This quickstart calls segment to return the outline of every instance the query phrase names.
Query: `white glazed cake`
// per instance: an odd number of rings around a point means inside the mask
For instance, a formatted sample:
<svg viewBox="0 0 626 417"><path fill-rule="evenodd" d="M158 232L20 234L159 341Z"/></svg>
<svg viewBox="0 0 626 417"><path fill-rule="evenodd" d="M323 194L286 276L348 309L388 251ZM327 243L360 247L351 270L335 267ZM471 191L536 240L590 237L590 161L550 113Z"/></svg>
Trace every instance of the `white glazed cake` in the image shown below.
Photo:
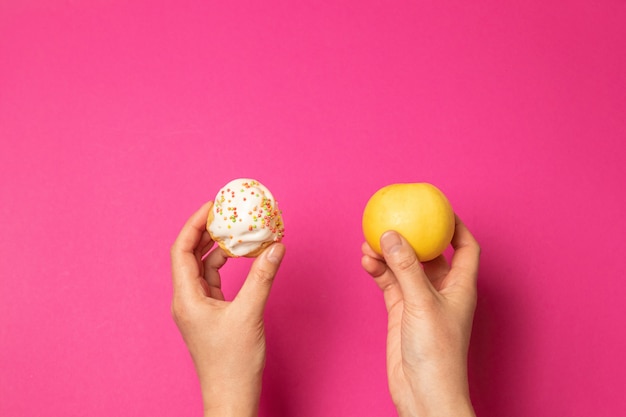
<svg viewBox="0 0 626 417"><path fill-rule="evenodd" d="M217 242L231 257L254 257L259 255L265 247L272 243L281 241L284 235L284 227L281 213L270 190L255 179L242 178L231 181L219 190L207 220L207 228L213 240Z"/></svg>

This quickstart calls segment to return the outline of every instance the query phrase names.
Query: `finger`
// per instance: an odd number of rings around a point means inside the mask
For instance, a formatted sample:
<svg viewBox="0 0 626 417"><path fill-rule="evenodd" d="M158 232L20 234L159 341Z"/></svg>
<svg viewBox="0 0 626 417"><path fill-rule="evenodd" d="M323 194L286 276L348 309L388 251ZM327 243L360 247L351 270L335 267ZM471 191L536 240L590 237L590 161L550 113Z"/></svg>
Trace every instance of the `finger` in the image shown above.
<svg viewBox="0 0 626 417"><path fill-rule="evenodd" d="M210 250L211 250L215 243L206 229L205 229L196 250L196 255L199 260L202 261L208 256Z"/></svg>
<svg viewBox="0 0 626 417"><path fill-rule="evenodd" d="M456 217L455 232L452 241L452 245L455 251L451 261L451 266L450 277L455 281L450 284L460 284L475 288L476 285L480 253L480 248L476 240L457 215Z"/></svg>
<svg viewBox="0 0 626 417"><path fill-rule="evenodd" d="M200 265L196 256L196 250L201 241L204 234L206 221L209 211L212 206L212 202L207 202L195 213L189 218L181 230L171 249L171 261L173 286L174 292L181 291L188 291L198 293L198 279L200 276Z"/></svg>
<svg viewBox="0 0 626 417"><path fill-rule="evenodd" d="M397 303L402 300L402 292L394 274L387 266L384 262L376 258L366 255L364 255L361 260L362 266L367 273L371 275L378 286L383 292L383 296L386 308L389 313Z"/></svg>
<svg viewBox="0 0 626 417"><path fill-rule="evenodd" d="M388 268L384 262L374 257L367 255L363 255L361 262L362 266L367 273L375 279L379 277L385 273Z"/></svg>
<svg viewBox="0 0 626 417"><path fill-rule="evenodd" d="M450 267L447 260L444 255L441 255L436 258L430 261L423 263L424 271L429 279L434 288L438 291L440 291L445 283L445 279L448 274Z"/></svg>
<svg viewBox="0 0 626 417"><path fill-rule="evenodd" d="M383 234L381 238L381 246L386 263L388 267L394 274L400 286L405 303L418 305L431 300L437 293L430 283L413 249L403 237L398 233L394 231L388 231Z"/></svg>
<svg viewBox="0 0 626 417"><path fill-rule="evenodd" d="M229 258L222 248L219 247L208 253L204 261L204 266L205 272L204 277L210 289L210 296L224 301L224 296L221 290L221 280L219 272L219 269L223 267Z"/></svg>
<svg viewBox="0 0 626 417"><path fill-rule="evenodd" d="M238 294L235 298L234 302L240 305L242 309L246 309L253 317L262 317L266 302L268 298L274 279L285 253L285 246L281 243L274 243L263 251L261 255L255 259L248 275Z"/></svg>
<svg viewBox="0 0 626 417"><path fill-rule="evenodd" d="M361 248L363 255L364 255L380 260L384 260L384 258L379 254L375 252L367 242L363 242Z"/></svg>
<svg viewBox="0 0 626 417"><path fill-rule="evenodd" d="M194 252L196 260L200 267L200 270L199 274L201 277L205 275L204 261L209 254L211 250L215 243L212 239L209 233L205 230L199 242L197 247Z"/></svg>

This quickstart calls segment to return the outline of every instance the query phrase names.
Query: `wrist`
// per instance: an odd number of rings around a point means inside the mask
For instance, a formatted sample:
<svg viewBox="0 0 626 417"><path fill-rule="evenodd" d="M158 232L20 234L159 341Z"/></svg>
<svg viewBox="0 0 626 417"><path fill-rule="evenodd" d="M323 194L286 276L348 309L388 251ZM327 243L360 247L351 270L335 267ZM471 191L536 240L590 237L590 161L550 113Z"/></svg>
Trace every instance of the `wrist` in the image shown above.
<svg viewBox="0 0 626 417"><path fill-rule="evenodd" d="M416 407L419 411L418 415L428 417L475 417L474 411L469 394L469 392L458 392L434 390L430 392L415 395L417 402Z"/></svg>
<svg viewBox="0 0 626 417"><path fill-rule="evenodd" d="M416 411L418 416L433 417L474 417L475 415L469 392L467 376L449 374L447 378L442 375L435 376L431 375L425 381L423 377L417 380L409 381L415 402ZM433 381L438 381L438 383L433 383Z"/></svg>
<svg viewBox="0 0 626 417"><path fill-rule="evenodd" d="M423 415L429 417L475 417L475 413L473 407L469 398L463 398L456 401L446 402L435 405L426 405Z"/></svg>
<svg viewBox="0 0 626 417"><path fill-rule="evenodd" d="M205 399L204 402L204 417L255 417L258 415L259 403L259 397L248 397L244 396L238 399L230 398L220 398L218 402Z"/></svg>
<svg viewBox="0 0 626 417"><path fill-rule="evenodd" d="M241 404L233 404L217 405L209 407L205 406L204 411L204 417L258 417L258 404L248 405L240 403Z"/></svg>
<svg viewBox="0 0 626 417"><path fill-rule="evenodd" d="M261 390L261 380L249 381L250 382L230 380L216 380L211 383L202 383L202 396L204 408L204 417L256 417L258 414Z"/></svg>

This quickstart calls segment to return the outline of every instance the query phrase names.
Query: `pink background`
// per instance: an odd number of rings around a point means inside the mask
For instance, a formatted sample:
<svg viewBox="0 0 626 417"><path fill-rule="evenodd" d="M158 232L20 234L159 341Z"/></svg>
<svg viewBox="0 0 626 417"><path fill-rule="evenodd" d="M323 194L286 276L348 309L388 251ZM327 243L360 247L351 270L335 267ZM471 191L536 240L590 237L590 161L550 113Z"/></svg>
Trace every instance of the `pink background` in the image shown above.
<svg viewBox="0 0 626 417"><path fill-rule="evenodd" d="M395 414L387 390L384 359L386 316L380 292L360 267L361 212L370 194L388 183L429 181L442 188L483 247L477 309L470 356L472 398L479 416L616 416L625 410L626 362L624 253L626 193L626 1L587 1L292 2L124 1L26 1L0 2L0 416L177 416L202 414L199 389L190 358L170 316L169 248L186 218L231 178L251 175L269 186L281 203L287 228L287 254L267 307L268 358L261 409L261 416L387 416ZM227 295L234 295L249 262L231 261L224 272Z"/></svg>

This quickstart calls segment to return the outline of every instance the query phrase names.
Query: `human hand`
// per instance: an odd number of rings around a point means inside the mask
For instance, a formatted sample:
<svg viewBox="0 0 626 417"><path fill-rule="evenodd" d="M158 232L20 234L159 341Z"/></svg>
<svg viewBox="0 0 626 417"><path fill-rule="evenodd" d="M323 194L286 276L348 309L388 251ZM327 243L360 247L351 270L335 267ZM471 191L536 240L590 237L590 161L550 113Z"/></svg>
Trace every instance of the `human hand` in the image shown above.
<svg viewBox="0 0 626 417"><path fill-rule="evenodd" d="M205 228L208 214L213 202L207 202L185 224L171 249L173 287L172 314L192 357L201 385L205 416L257 416L266 352L263 312L274 278L286 249L279 243L274 243L255 259L244 283L232 302L226 301L221 289L220 269L229 260L224 251L219 247L209 252L214 244Z"/></svg>
<svg viewBox="0 0 626 417"><path fill-rule="evenodd" d="M480 249L476 241L460 219L456 217L455 233L451 243L455 251L450 264L441 256L422 265L418 260L412 248L401 235L393 231L386 232L380 239L384 258L375 253L367 243L363 244L362 266L373 278L382 291L388 313L387 366L390 393L400 416L473 416L474 412L470 401L467 372L467 356L477 294L476 285Z"/></svg>

